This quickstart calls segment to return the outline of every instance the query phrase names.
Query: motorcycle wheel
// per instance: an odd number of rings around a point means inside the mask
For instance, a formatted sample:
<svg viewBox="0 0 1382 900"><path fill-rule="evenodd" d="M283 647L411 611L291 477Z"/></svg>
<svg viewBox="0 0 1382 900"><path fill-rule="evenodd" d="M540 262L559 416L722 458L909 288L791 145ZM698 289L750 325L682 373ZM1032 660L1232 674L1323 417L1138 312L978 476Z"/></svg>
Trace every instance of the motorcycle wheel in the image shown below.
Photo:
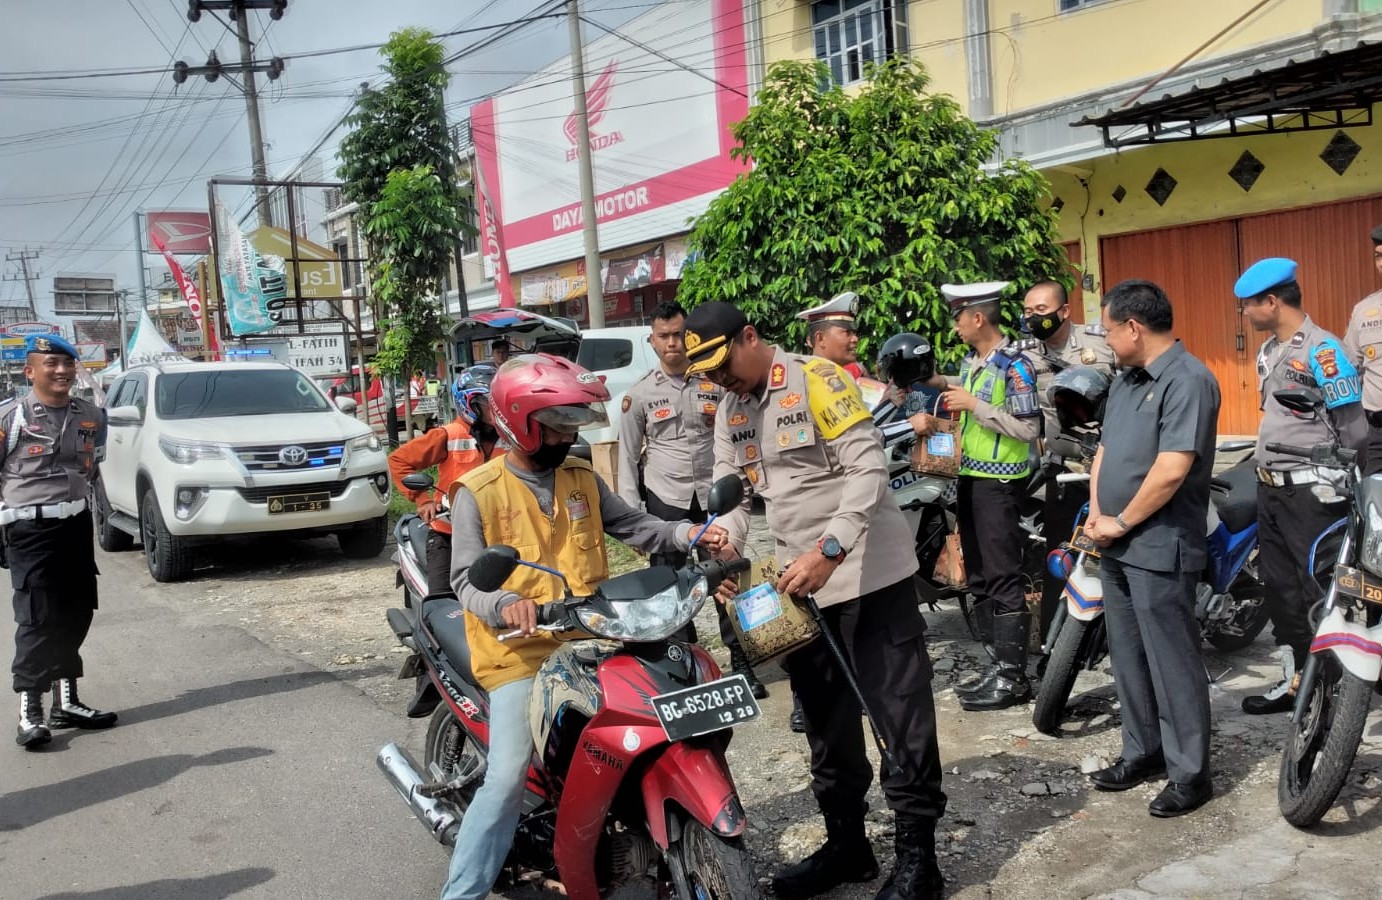
<svg viewBox="0 0 1382 900"><path fill-rule="evenodd" d="M1037 730L1045 734L1060 735L1059 727L1079 672L1088 659L1091 623L1067 616L1051 652L1035 701L1032 721Z"/></svg>
<svg viewBox="0 0 1382 900"><path fill-rule="evenodd" d="M472 771L482 763L478 750L469 734L460 724L447 704L443 701L431 716L425 742L424 769L438 782L447 782L460 774ZM483 779L475 779L447 799L454 805L458 819L462 818Z"/></svg>
<svg viewBox="0 0 1382 900"><path fill-rule="evenodd" d="M674 868L673 881L679 900L759 900L761 893L750 856L742 838L727 838L714 834L698 821L686 820L677 852L680 865Z"/></svg>
<svg viewBox="0 0 1382 900"><path fill-rule="evenodd" d="M1348 776L1365 727L1373 686L1349 672L1331 655L1320 659L1320 668L1301 723L1290 727L1279 770L1278 801L1281 814L1291 824L1299 828L1307 828L1317 823L1335 801Z"/></svg>
<svg viewBox="0 0 1382 900"><path fill-rule="evenodd" d="M1232 652L1245 648L1253 643L1269 621L1269 616L1263 595L1264 589L1257 572L1257 561L1258 551L1254 550L1245 566L1230 587L1230 591L1238 602L1248 604L1238 612L1231 624L1238 633L1228 633L1216 628L1203 636L1210 644L1221 651Z"/></svg>

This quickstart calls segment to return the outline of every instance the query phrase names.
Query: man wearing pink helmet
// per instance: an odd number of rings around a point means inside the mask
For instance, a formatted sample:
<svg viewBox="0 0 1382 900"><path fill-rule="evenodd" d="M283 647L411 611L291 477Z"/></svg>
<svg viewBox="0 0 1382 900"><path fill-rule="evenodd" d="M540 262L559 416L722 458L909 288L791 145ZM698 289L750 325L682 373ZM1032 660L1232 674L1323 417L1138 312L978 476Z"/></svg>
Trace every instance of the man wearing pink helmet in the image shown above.
<svg viewBox="0 0 1382 900"><path fill-rule="evenodd" d="M489 895L513 840L533 748L527 710L536 671L559 644L550 634L536 632L538 605L563 598L560 579L529 567L519 567L498 591L480 591L469 583L468 567L486 546L503 543L516 547L524 559L563 572L576 595L589 594L608 574L604 535L609 534L645 552L687 552L690 548L691 522L667 522L631 507L604 483L585 460L567 457L581 426L604 422L609 392L599 377L562 358L539 353L515 357L502 366L491 384L490 407L496 428L510 446L508 453L462 475L453 503L452 585L464 609L473 676L490 694L490 750L484 782L463 816L442 898L446 900L478 900ZM723 548L727 532L712 524L699 542L713 552ZM525 635L501 643L495 636L500 629Z"/></svg>

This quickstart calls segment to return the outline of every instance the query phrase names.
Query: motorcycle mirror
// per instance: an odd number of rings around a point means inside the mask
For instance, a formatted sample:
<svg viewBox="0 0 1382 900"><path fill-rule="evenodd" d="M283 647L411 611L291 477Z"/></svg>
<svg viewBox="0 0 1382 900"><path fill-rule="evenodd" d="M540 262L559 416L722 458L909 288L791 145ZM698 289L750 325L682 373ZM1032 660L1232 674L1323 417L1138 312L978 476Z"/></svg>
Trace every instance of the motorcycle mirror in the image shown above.
<svg viewBox="0 0 1382 900"><path fill-rule="evenodd" d="M511 546L498 544L487 548L472 562L467 571L469 582L480 591L494 591L499 590L521 561L518 551Z"/></svg>
<svg viewBox="0 0 1382 900"><path fill-rule="evenodd" d="M1316 413L1323 405L1322 399L1313 393L1297 390L1281 390L1273 392L1272 396L1278 403L1299 415L1310 415Z"/></svg>
<svg viewBox="0 0 1382 900"><path fill-rule="evenodd" d="M707 512L713 515L723 515L737 508L742 502L744 495L742 483L738 475L728 475L714 482L710 489L707 501Z"/></svg>
<svg viewBox="0 0 1382 900"><path fill-rule="evenodd" d="M429 474L424 472L409 474L402 479L402 484L410 490L418 491L431 489L435 483L433 477Z"/></svg>

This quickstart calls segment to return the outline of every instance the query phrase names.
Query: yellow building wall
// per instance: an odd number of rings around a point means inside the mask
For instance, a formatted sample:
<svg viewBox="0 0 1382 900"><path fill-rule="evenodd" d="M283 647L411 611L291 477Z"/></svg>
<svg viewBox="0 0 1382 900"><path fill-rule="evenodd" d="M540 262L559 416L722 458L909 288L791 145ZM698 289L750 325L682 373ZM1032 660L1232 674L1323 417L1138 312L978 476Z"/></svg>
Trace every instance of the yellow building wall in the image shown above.
<svg viewBox="0 0 1382 900"><path fill-rule="evenodd" d="M1166 71L1258 3L1260 0L1108 0L1077 11L1057 13L1057 0L989 0L994 114L1002 116L1066 101L1105 87L1141 78L1149 80ZM1192 59L1192 64L1304 34L1323 23L1323 0L1275 0Z"/></svg>
<svg viewBox="0 0 1382 900"><path fill-rule="evenodd" d="M1161 144L1044 171L1054 197L1064 202L1058 216L1060 241L1080 240L1083 261L1082 269L1094 277L1093 290L1084 294L1087 315L1096 315L1103 285L1099 265L1099 240L1105 236L1247 215L1378 194L1382 194L1382 122L1369 127L1343 130L1361 149L1343 176L1337 175L1319 156L1336 132L1330 130ZM1250 190L1246 192L1227 174L1246 149L1266 167ZM1164 205L1158 205L1145 189L1160 167L1178 182ZM1126 191L1121 203L1113 196L1120 185Z"/></svg>

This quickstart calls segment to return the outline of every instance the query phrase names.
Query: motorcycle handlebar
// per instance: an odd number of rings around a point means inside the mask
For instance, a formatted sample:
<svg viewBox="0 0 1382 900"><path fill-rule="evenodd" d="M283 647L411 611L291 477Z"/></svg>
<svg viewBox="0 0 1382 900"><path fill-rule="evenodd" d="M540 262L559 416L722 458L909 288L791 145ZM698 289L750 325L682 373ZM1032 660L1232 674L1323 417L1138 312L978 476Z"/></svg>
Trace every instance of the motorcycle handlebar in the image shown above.
<svg viewBox="0 0 1382 900"><path fill-rule="evenodd" d="M1089 473L1082 473L1066 472L1057 474L1055 477L1056 483L1065 483L1084 482L1089 481L1091 477Z"/></svg>
<svg viewBox="0 0 1382 900"><path fill-rule="evenodd" d="M1267 452L1297 457L1308 461L1314 465L1338 469L1348 469L1355 465L1358 455L1356 450L1335 445L1320 445L1313 447L1304 447L1296 445L1276 442L1269 442L1265 448Z"/></svg>
<svg viewBox="0 0 1382 900"><path fill-rule="evenodd" d="M1267 452L1306 458L1308 459L1312 457L1314 453L1314 448L1307 448L1296 445L1288 444L1277 442L1269 442L1265 448Z"/></svg>

